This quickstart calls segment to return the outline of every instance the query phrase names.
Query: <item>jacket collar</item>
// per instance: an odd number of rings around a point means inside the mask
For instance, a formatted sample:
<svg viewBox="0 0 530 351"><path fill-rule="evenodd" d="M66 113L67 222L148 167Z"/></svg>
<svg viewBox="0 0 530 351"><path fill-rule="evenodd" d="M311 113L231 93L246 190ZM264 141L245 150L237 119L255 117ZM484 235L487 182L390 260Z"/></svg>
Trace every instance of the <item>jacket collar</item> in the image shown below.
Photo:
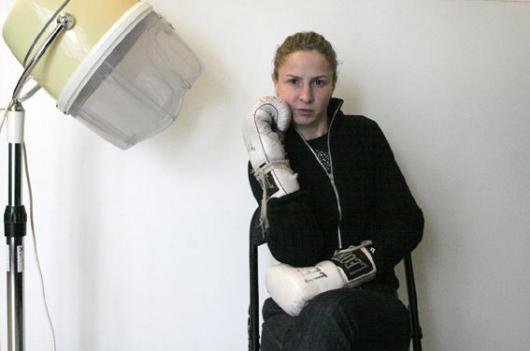
<svg viewBox="0 0 530 351"><path fill-rule="evenodd" d="M337 112L339 111L341 107L344 102L344 100L340 98L332 97L329 102L328 107L328 115L332 117Z"/></svg>
<svg viewBox="0 0 530 351"><path fill-rule="evenodd" d="M330 123L333 120L340 110L341 107L344 101L343 99L332 97L328 105L328 118L330 119Z"/></svg>
<svg viewBox="0 0 530 351"><path fill-rule="evenodd" d="M329 103L328 106L328 136L330 132L331 133L332 128L334 124L336 117L341 114L341 110L340 109L344 101L342 99L338 98L331 98Z"/></svg>

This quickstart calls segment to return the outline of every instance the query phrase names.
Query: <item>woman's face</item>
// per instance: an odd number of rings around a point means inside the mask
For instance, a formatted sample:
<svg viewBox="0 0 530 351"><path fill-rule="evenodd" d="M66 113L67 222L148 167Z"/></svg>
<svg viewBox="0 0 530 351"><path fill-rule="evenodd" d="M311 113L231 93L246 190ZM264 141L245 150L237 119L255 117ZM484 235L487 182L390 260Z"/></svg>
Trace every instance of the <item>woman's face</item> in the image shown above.
<svg viewBox="0 0 530 351"><path fill-rule="evenodd" d="M281 66L278 69L278 75L274 82L278 97L287 103L291 109L294 124L303 129L309 129L316 130L320 127L327 128L327 108L334 89L333 75L326 57L317 51L296 51L288 55Z"/></svg>

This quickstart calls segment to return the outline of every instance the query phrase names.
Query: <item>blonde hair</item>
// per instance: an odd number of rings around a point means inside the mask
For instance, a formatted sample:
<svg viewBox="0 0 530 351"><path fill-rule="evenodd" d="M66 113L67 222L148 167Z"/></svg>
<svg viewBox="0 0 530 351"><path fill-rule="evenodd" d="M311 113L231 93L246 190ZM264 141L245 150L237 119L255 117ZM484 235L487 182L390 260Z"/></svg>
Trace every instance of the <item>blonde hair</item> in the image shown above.
<svg viewBox="0 0 530 351"><path fill-rule="evenodd" d="M330 42L325 39L323 35L310 31L308 32L299 32L287 37L281 45L277 48L273 62L274 68L272 76L275 81L278 79L278 71L280 67L284 62L288 55L297 51L317 51L325 57L333 74L333 83L335 84L337 80L337 61L336 54Z"/></svg>

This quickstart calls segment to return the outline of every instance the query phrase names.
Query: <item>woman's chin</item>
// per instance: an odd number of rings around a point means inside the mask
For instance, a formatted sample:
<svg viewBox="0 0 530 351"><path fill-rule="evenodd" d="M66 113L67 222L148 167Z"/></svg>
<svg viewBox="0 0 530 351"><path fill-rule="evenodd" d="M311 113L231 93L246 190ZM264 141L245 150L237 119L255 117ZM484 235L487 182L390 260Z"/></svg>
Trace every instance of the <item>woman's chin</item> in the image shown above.
<svg viewBox="0 0 530 351"><path fill-rule="evenodd" d="M293 118L293 122L295 125L302 126L307 126L313 124L314 124L315 120L314 116L294 115Z"/></svg>

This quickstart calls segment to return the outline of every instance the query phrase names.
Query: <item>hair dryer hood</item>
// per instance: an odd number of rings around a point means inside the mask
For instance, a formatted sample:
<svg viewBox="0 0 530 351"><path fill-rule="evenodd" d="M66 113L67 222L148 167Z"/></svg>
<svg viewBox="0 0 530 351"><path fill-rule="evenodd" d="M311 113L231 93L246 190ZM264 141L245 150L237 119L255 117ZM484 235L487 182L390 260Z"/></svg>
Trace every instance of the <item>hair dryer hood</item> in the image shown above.
<svg viewBox="0 0 530 351"><path fill-rule="evenodd" d="M102 0L80 1L73 0L64 8L63 13L68 13L76 19L72 29L63 33L52 45L32 72L32 77L55 98L59 109L77 118L98 134L119 147L125 149L167 128L175 119L180 109L184 94L190 88L201 72L200 61L180 38L170 24L165 21L147 4L131 0ZM50 17L63 2L62 0L17 0L6 20L3 30L4 40L21 63L34 39ZM51 31L52 24L43 37Z"/></svg>

